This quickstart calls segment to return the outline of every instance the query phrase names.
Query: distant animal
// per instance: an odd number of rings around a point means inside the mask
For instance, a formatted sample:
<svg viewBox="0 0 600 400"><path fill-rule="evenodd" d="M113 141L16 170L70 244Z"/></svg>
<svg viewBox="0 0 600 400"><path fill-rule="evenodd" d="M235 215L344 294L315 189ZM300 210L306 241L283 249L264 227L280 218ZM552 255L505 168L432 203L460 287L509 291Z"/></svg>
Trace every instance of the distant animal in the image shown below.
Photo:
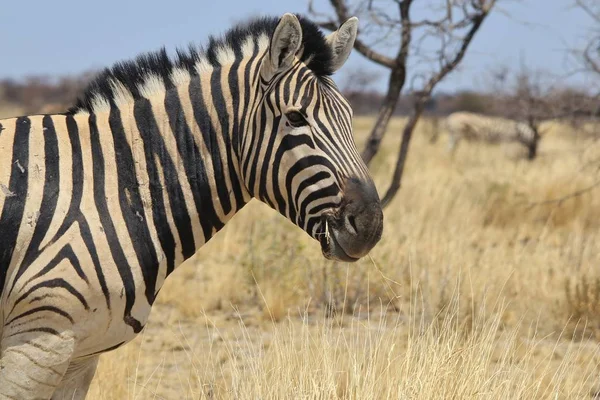
<svg viewBox="0 0 600 400"><path fill-rule="evenodd" d="M517 142L525 146L528 150L528 154L529 158L534 158L536 154L539 136L535 129L531 126L525 123L503 118L493 117L467 112L456 112L449 115L445 121L445 126L449 136L448 143L448 149L453 154L461 140L486 142L487 143Z"/></svg>
<svg viewBox="0 0 600 400"><path fill-rule="evenodd" d="M164 280L229 221L253 196L275 209L319 242L325 258L353 262L366 255L380 239L384 221L377 190L356 148L352 134L352 109L329 76L344 65L356 39L358 20L352 17L326 37L310 20L287 13L281 18L260 18L234 27L222 39L211 38L205 50L180 51L174 60L164 50L119 63L100 74L69 111L62 114L30 116L0 120L0 399L85 399L100 355L130 341L142 330Z"/></svg>

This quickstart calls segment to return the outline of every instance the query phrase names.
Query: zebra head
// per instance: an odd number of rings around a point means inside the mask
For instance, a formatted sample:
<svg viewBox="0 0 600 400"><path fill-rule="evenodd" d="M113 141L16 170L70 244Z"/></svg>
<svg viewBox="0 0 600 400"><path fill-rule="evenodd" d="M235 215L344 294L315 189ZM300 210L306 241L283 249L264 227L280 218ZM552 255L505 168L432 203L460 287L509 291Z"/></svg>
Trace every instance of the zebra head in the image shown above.
<svg viewBox="0 0 600 400"><path fill-rule="evenodd" d="M277 24L265 47L265 52L256 67L260 86L250 127L251 135L246 135L247 143L242 143L241 151L244 179L250 193L275 209L320 242L324 256L333 260L355 261L367 254L381 238L383 224L383 216L379 196L366 166L358 153L352 134L352 108L329 76L343 65L351 52L356 37L358 22L357 18L350 18L334 32L325 37L315 25L304 18L286 13Z"/></svg>

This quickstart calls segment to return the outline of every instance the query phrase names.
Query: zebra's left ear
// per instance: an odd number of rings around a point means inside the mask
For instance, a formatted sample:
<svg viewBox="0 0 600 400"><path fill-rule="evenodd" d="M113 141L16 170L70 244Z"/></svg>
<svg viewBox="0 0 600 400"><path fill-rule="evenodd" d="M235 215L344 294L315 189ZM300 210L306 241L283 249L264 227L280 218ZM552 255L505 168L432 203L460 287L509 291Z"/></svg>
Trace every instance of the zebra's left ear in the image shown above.
<svg viewBox="0 0 600 400"><path fill-rule="evenodd" d="M333 73L334 72L340 69L347 59L354 45L355 40L357 36L358 24L358 18L352 17L346 21L335 31L326 36L326 40L332 50L333 55L332 66Z"/></svg>
<svg viewBox="0 0 600 400"><path fill-rule="evenodd" d="M269 80L277 73L287 70L293 63L295 55L301 47L302 41L302 29L298 18L292 14L286 12L279 21L270 40L269 49L261 67L261 73L264 79Z"/></svg>

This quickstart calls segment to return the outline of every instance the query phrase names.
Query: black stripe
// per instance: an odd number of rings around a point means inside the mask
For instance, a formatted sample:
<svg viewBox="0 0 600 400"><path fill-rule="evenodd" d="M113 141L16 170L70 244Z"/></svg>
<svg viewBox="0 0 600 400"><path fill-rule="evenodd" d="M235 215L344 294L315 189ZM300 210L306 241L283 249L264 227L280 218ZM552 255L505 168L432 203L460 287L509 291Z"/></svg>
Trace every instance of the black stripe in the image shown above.
<svg viewBox="0 0 600 400"><path fill-rule="evenodd" d="M292 190L295 189L294 201L288 201L290 210L289 214L291 220L296 222L297 226L299 223L297 216L297 212L299 209L299 201L300 197L304 190L309 187L319 182L327 179L331 177L330 173L326 171L320 171L315 174L307 178L303 181L295 188L288 187L288 198L291 199L292 197Z"/></svg>
<svg viewBox="0 0 600 400"><path fill-rule="evenodd" d="M266 135L265 134L266 107L260 107L260 119L256 120L250 125L252 129L252 137L250 143L253 144L254 156L252 158L252 149L248 149L249 154L246 157L244 161L243 170L247 177L248 187L249 192L254 196L258 197L258 193L255 193L255 185L257 177L258 163L258 159L263 140Z"/></svg>
<svg viewBox="0 0 600 400"><path fill-rule="evenodd" d="M290 87L293 86L292 83L293 79L297 84L297 78L295 68L293 70L289 71L287 75L278 86L278 92L282 89L282 93L277 94L276 101L282 102L279 107L282 113L283 111L283 106L287 105L291 105L289 101L290 97Z"/></svg>
<svg viewBox="0 0 600 400"><path fill-rule="evenodd" d="M274 196L277 203L278 209L282 215L286 216L286 202L282 195L282 191L286 191L286 193L291 193L292 189L291 186L281 188L279 184L280 180L280 168L283 156L287 152L297 147L305 145L314 150L314 143L309 135L297 135L287 134L282 139L276 151L272 164L272 181L274 182L273 189ZM292 221L296 220L294 215L288 214L288 218ZM290 205L292 203L292 199L290 195L288 195L287 201Z"/></svg>
<svg viewBox="0 0 600 400"><path fill-rule="evenodd" d="M324 115L330 127L337 131L327 131L328 136L330 139L330 149L329 153L334 157L339 169L347 171L345 175L354 171L355 162L356 158L351 156L348 152L349 145L353 145L353 139L339 122L340 113L332 106L333 103L330 96L323 96L325 103Z"/></svg>
<svg viewBox="0 0 600 400"><path fill-rule="evenodd" d="M39 283L31 287L28 291L24 293L15 301L11 310L8 314L9 316L19 304L38 289L49 288L54 289L61 288L66 290L73 296L79 300L85 310L89 310L89 306L83 295L76 290L73 286L64 279L60 278L54 278Z"/></svg>
<svg viewBox="0 0 600 400"><path fill-rule="evenodd" d="M260 176L258 198L270 205L272 208L276 208L273 200L268 197L267 183L268 169L271 164L271 160L275 145L275 141L278 136L278 130L281 119L281 116L275 116L275 111L273 105L267 103L273 116L273 124L268 138L268 142L264 156L264 158L260 159L259 151L261 147L257 147L255 162L253 166L255 168L260 168ZM277 182L273 182L273 185L277 185Z"/></svg>
<svg viewBox="0 0 600 400"><path fill-rule="evenodd" d="M235 60L231 66L228 76L228 84L230 95L230 99L232 106L231 127L225 132L225 140L228 158L228 165L233 194L235 199L235 210L239 210L245 203L243 198L242 189L240 182L241 178L236 171L234 165L234 154L236 160L239 160L239 154L237 146L238 142L238 138L240 134L239 129L237 112L240 106L240 95L238 74L241 60L243 56L240 48L234 48ZM215 99L215 102L223 102L222 106L225 107L225 103L221 89Z"/></svg>
<svg viewBox="0 0 600 400"><path fill-rule="evenodd" d="M116 266L123 283L123 288L125 299L124 322L132 327L135 333L141 332L142 324L131 317L131 311L135 301L135 285L130 265L129 265L119 242L113 222L111 219L106 200L105 189L105 162L100 143L98 130L95 115L89 115L89 122L91 142L92 158L94 169L94 199L96 207L99 213L100 221L106 235L110 250Z"/></svg>
<svg viewBox="0 0 600 400"><path fill-rule="evenodd" d="M76 222L80 213L80 205L83 194L83 169L82 150L77 123L72 115L66 116L66 123L69 140L71 144L72 170L72 195L70 205L64 220L50 244L62 237L67 230Z"/></svg>
<svg viewBox="0 0 600 400"><path fill-rule="evenodd" d="M346 140L353 144L355 139L352 137L351 116L350 118L351 113L344 107L338 93L336 91L329 89L325 90L329 93L329 106L333 111L332 116L336 123L334 126L339 130L338 134L342 137L341 138Z"/></svg>
<svg viewBox="0 0 600 400"><path fill-rule="evenodd" d="M47 293L42 295L34 297L29 300L29 304L31 304L37 301L41 301L47 298L54 298L58 297L56 294L52 293Z"/></svg>
<svg viewBox="0 0 600 400"><path fill-rule="evenodd" d="M321 221L321 217L320 213L324 210L330 208L339 206L339 204L333 203L322 203L313 207L307 213L308 204L314 200L329 195L334 195L333 193L339 192L338 188L333 184L325 188L325 193L317 191L314 195L315 198L307 199L306 203L301 206L301 209L303 209L302 220L300 226L306 225L305 232L312 233L315 224ZM307 220L309 221L305 223L305 218L309 213L313 215Z"/></svg>
<svg viewBox="0 0 600 400"><path fill-rule="evenodd" d="M347 171L341 175L351 174L355 169L357 157L348 153L348 147L354 144L354 140L351 135L351 130L345 128L346 124L340 123L341 110L336 105L337 95L325 81L314 85L318 96L313 111L313 117L317 124L319 134L314 135L316 145L328 155L338 165L337 172ZM323 116L329 127L325 126L321 119ZM325 140L321 140L320 136L324 136ZM333 133L331 129L335 130Z"/></svg>
<svg viewBox="0 0 600 400"><path fill-rule="evenodd" d="M304 223L304 219L306 218L308 206L314 201L329 197L336 197L339 193L339 188L334 182L328 186L314 191L307 196L302 202L300 206L301 227ZM334 203L330 203L327 207L334 207L338 205ZM318 207L322 206L327 203L321 203ZM314 213L312 208L310 213Z"/></svg>
<svg viewBox="0 0 600 400"><path fill-rule="evenodd" d="M13 333L5 337L12 337L18 335L30 333L37 333L41 332L50 334L62 338L59 332L56 330L52 328L46 327L39 327L37 328L33 328Z"/></svg>
<svg viewBox="0 0 600 400"><path fill-rule="evenodd" d="M54 124L50 116L47 115L43 117L42 123L44 138L44 149L45 177L43 193L36 224L30 241L23 260L16 274L13 282L16 282L19 278L31 264L41 253L40 245L47 233L56 209L60 187L60 173L58 143Z"/></svg>
<svg viewBox="0 0 600 400"><path fill-rule="evenodd" d="M113 346L111 346L105 349L92 353L89 354L85 356L82 356L82 358L96 355L110 351L116 349L126 343L127 342L123 341Z"/></svg>
<svg viewBox="0 0 600 400"><path fill-rule="evenodd" d="M152 241L150 230L144 216L144 207L139 190L139 183L137 179L133 155L123 125L119 109L111 106L109 117L109 123L114 140L115 158L117 171L119 200L122 216L128 231L145 284L145 294L149 304L153 304L155 296L156 283L159 266L158 256ZM146 100L140 100L134 104L134 115L138 126L140 130L147 128L147 124L154 121L150 103ZM167 262L174 263L174 242L172 242L171 248L166 251ZM145 149L151 148L150 144L143 140ZM152 136L161 137L158 133L151 132ZM170 233L168 226L162 229Z"/></svg>
<svg viewBox="0 0 600 400"><path fill-rule="evenodd" d="M68 244L62 248L50 262L42 269L27 281L24 286L26 286L34 280L44 275L50 271L62 261L62 260L67 259L72 266L79 277L83 280L89 285L89 281L82 268L78 258L76 256L70 244Z"/></svg>
<svg viewBox="0 0 600 400"><path fill-rule="evenodd" d="M316 90L317 82L313 81L308 83L305 89L305 93L300 100L301 106L304 110L308 110L309 107L313 100L314 96L318 96L320 94L316 93L315 95Z"/></svg>
<svg viewBox="0 0 600 400"><path fill-rule="evenodd" d="M101 267L99 257L91 233L89 226L84 216L81 212L80 207L83 194L84 173L83 168L83 158L78 126L75 118L71 115L66 115L66 124L71 146L72 171L72 186L71 203L64 219L54 238L50 241L46 247L57 241L73 224L77 223L79 227L81 237L92 260L98 280L106 302L107 308L111 310L110 299L110 294L107 287L105 276ZM88 175L93 172L88 171Z"/></svg>
<svg viewBox="0 0 600 400"><path fill-rule="evenodd" d="M258 52L258 46L255 39L253 42L253 52L251 56L247 58L243 73L243 80L241 83L237 78L236 81L238 86L241 84L244 88L244 98L239 100L239 87L232 96L234 103L233 109L239 114L239 121L236 115L232 139L232 146L238 160L241 160L242 155L240 146L242 143L242 138L248 133L243 131L246 129L247 119L248 114L254 115L251 111L252 106L249 102L253 90L255 95L259 85L251 85L255 81L255 77L260 67L260 64L256 65L253 71L251 69ZM252 82L250 75L251 71L253 73ZM230 88L234 84L230 81Z"/></svg>
<svg viewBox="0 0 600 400"><path fill-rule="evenodd" d="M329 117L329 111L326 106L326 104L322 101L323 97L322 91L317 86L316 91L316 101L313 110L313 117L318 127L318 132L325 136L325 141L320 140L319 135L314 135L315 142L318 147L329 156L336 165L341 166L348 166L346 159L346 157L340 157L338 148L340 148L338 139L334 138L328 128L322 123L320 114L324 115L330 126L335 126L331 121ZM337 170L341 170L338 166Z"/></svg>
<svg viewBox="0 0 600 400"><path fill-rule="evenodd" d="M306 98L310 100L313 98L308 97L309 93L306 91L312 86L308 83L304 86L306 82L312 77L311 72L308 68L300 68L297 74L297 79L296 84L294 89L294 93L293 97L290 102L292 104L296 104L301 96L303 100Z"/></svg>
<svg viewBox="0 0 600 400"><path fill-rule="evenodd" d="M194 143L194 155L196 159L186 159L186 173L190 182L197 210L202 216L201 222L204 234L206 240L211 237L213 228L220 230L224 225L217 215L213 203L210 191L206 189L210 187L205 167L201 161L202 157ZM213 168L215 173L214 179L218 183L224 181L222 165L215 134L202 94L200 80L197 78L191 80L189 87L189 94L196 124L212 157ZM189 163L194 161L197 163L194 167ZM220 193L219 198L224 194Z"/></svg>
<svg viewBox="0 0 600 400"><path fill-rule="evenodd" d="M14 195L6 197L0 218L0 241L2 248L0 252L0 296L4 287L7 272L11 262L24 212L28 187L29 138L31 123L30 119L26 117L20 117L16 121L12 153L11 168L11 173L8 188Z"/></svg>
<svg viewBox="0 0 600 400"><path fill-rule="evenodd" d="M15 321L30 315L40 312L48 311L62 316L66 318L74 325L74 319L66 312L54 306L39 306L41 307L34 308L27 311L14 317L4 325L8 326Z"/></svg>
<svg viewBox="0 0 600 400"><path fill-rule="evenodd" d="M166 189L174 221L179 234L182 247L182 254L186 259L194 254L196 250L196 245L194 239L191 218L188 212L183 193L175 167L170 167L171 161L169 157L162 164L165 175L170 175L169 179L165 176L165 184L169 186ZM186 121L179 97L175 89L167 92L164 103L172 134L175 138L179 156L185 161L190 155L193 161L198 158L197 153L198 151ZM190 163L184 163L184 168L190 168ZM172 172L167 172L172 168Z"/></svg>
<svg viewBox="0 0 600 400"><path fill-rule="evenodd" d="M316 155L310 155L297 160L295 164L288 171L285 184L287 189L292 191L292 181L294 177L305 169L310 168L315 165L322 165L327 169L331 171L335 171L329 159ZM311 193L304 201L302 205L298 207L299 215L297 216L298 224L301 228L303 226L306 215L306 205L309 198L315 199L315 193L321 193L318 195L322 197L331 196L336 196L339 192L339 187L334 184L327 187L334 186L336 190L328 190L324 192L320 192L324 189L319 189ZM334 203L329 206L333 207Z"/></svg>
<svg viewBox="0 0 600 400"><path fill-rule="evenodd" d="M260 84L258 79L263 56L258 59L254 65L254 69L252 72L252 80L250 80L250 60L244 76L247 94L246 101L247 102L244 108L244 113L241 119L243 122L243 128L251 131L246 131L240 139L241 141L239 148L242 149L246 147L246 143L255 143L255 139L258 134L262 138L262 134L258 129L259 120L255 117L259 111L259 105L262 103L264 94ZM247 156L244 161L242 169L242 173L246 173L251 158ZM254 48L253 59L258 56L259 47L255 39ZM261 117L260 121L264 121L265 116L264 107L260 107ZM253 189L253 185L248 184L247 189L252 193ZM250 98L254 99L254 104L249 103ZM253 92L251 96L250 91Z"/></svg>
<svg viewBox="0 0 600 400"><path fill-rule="evenodd" d="M265 83L264 82L264 78L263 80L261 75L260 77L260 72L263 60L265 60L267 56L268 52L263 52L262 54L255 64L257 66L256 67L253 73L253 82L259 83L260 84L256 85L260 90L261 84ZM259 47L257 38L256 37L254 41L255 47L255 53L257 52Z"/></svg>
<svg viewBox="0 0 600 400"><path fill-rule="evenodd" d="M315 215L317 215L317 218L321 218L319 214L319 212L324 210L328 208L340 206L336 202L335 204L331 203L321 203L313 207L308 210L308 213Z"/></svg>
<svg viewBox="0 0 600 400"><path fill-rule="evenodd" d="M134 104L134 116L144 147L144 155L146 162L146 171L149 181L149 188L152 201L152 216L157 232L158 237L167 262L167 275L174 269L176 245L175 240L167 219L167 212L163 197L166 190L171 199L180 198L179 203L171 204L174 216L181 212L186 212L175 207L182 207L183 197L176 172L165 145L154 117L151 104L147 99L141 99ZM152 274L152 296L156 296L156 282L159 266L157 261ZM159 173L161 165L166 188L162 186ZM146 291L147 296L150 295L148 285ZM159 164L155 161L159 158ZM176 220L176 224L180 223ZM145 267L142 267L143 272Z"/></svg>
<svg viewBox="0 0 600 400"><path fill-rule="evenodd" d="M335 163L336 167L333 171L337 178L341 181L341 177L345 175L341 167L342 165L332 153L330 150L330 146L331 142L324 141L319 135L314 134L313 137L314 142L317 148L321 150L323 154L327 155L330 159L332 163Z"/></svg>
<svg viewBox="0 0 600 400"><path fill-rule="evenodd" d="M195 119L199 126L207 149L210 154L215 178L217 194L222 208L225 214L228 214L232 208L225 180L223 162L228 160L222 160L220 150L217 134L221 134L223 140L229 126L227 112L222 95L220 85L220 69L212 71L210 82L212 98L219 118L215 123L220 123L221 133L217 133L209 112L207 104L211 99L204 99L200 87L195 94L196 96L192 101ZM191 90L194 83L189 86Z"/></svg>
<svg viewBox="0 0 600 400"><path fill-rule="evenodd" d="M306 224L306 227L305 231L312 235L314 230L315 225L322 223L322 217L319 215L315 216L311 216L308 220Z"/></svg>
<svg viewBox="0 0 600 400"><path fill-rule="evenodd" d="M110 297L110 293L107 286L106 280L99 258L88 223L84 216L81 214L78 222L82 239L92 260L99 283L105 299L108 310L111 311Z"/></svg>

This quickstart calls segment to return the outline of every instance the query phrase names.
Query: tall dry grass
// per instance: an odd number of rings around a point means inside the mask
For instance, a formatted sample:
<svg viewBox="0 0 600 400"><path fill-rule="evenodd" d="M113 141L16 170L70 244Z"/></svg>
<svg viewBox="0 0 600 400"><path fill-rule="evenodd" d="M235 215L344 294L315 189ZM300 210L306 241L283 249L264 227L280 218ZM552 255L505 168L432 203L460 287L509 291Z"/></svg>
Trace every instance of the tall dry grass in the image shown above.
<svg viewBox="0 0 600 400"><path fill-rule="evenodd" d="M371 321L352 318L340 324L339 320L325 320L313 323L299 321L291 318L270 328L271 333L261 346L251 339L253 333L242 327L238 329L237 337L212 339L224 341L221 349L210 348L208 353L196 350L191 346L185 349L187 360L181 363L179 371L167 372L160 361L150 375L142 380L133 370L125 371L121 357L138 353L139 349L135 346L103 361L92 394L95 398L116 399L129 398L258 399L322 398L379 399L401 398L422 399L477 398L496 399L547 398L564 399L589 398L599 358L596 346L557 341L534 335L523 338L518 329L503 330L501 319L495 315L476 320L466 333L450 315L435 324L422 322L405 326L403 319Z"/></svg>
<svg viewBox="0 0 600 400"><path fill-rule="evenodd" d="M430 399L495 398L502 399L591 398L600 388L599 310L600 246L600 188L571 198L564 196L593 185L599 178L600 143L579 136L555 123L541 141L540 157L532 163L525 161L517 146L461 145L453 159L445 152L445 137L431 145L427 126L420 125L415 135L401 192L385 212L384 237L368 258L351 265L327 262L321 257L318 244L267 207L255 202L246 206L198 255L170 277L161 293L143 335L130 344L103 357L90 394L90 399L203 398L341 398L366 399L401 398ZM379 190L385 190L394 161L403 120L394 120L388 137L371 168ZM360 148L371 120L357 119L354 127Z"/></svg>

